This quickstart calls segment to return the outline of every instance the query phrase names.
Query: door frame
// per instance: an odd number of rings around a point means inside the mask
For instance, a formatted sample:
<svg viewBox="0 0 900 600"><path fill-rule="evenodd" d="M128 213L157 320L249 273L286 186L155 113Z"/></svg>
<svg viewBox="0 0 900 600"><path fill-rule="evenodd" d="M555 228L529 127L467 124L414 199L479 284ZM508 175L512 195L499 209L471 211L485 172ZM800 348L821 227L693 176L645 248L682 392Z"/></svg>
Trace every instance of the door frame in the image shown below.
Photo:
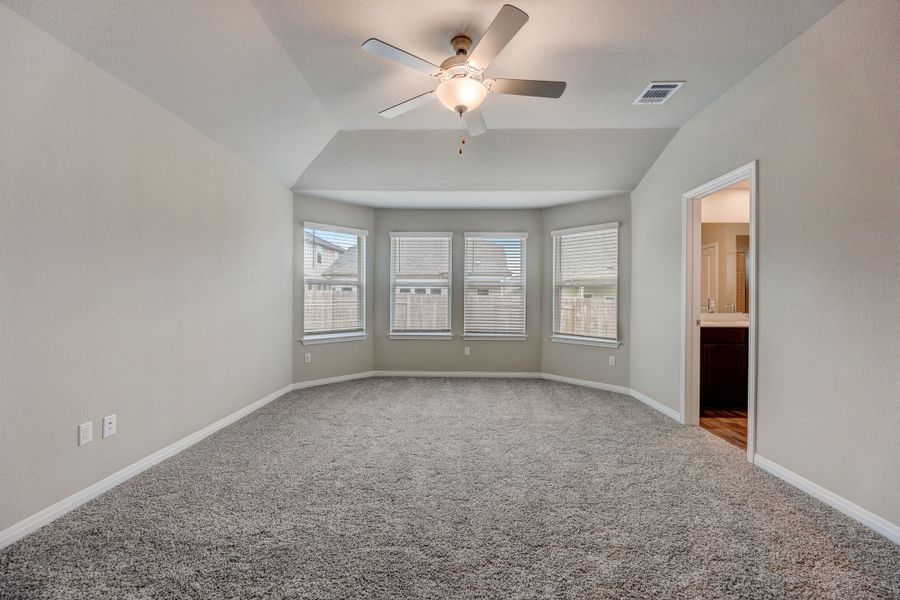
<svg viewBox="0 0 900 600"><path fill-rule="evenodd" d="M758 309L758 275L757 271L758 253L758 160L749 163L682 194L682 312L681 390L680 415L682 424L699 425L700 350L700 328L698 324L700 283L701 198L745 180L749 181L750 202L749 229L750 237L748 275L750 288L749 301L748 362L748 403L747 460L752 463L754 459L756 443L756 430Z"/></svg>

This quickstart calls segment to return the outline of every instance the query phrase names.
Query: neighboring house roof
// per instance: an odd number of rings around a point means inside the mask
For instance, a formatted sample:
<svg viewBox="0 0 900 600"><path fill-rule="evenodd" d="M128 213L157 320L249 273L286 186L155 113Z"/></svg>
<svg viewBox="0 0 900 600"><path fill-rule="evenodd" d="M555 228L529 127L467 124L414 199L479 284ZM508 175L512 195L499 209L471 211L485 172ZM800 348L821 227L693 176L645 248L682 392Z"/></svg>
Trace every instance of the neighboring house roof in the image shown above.
<svg viewBox="0 0 900 600"><path fill-rule="evenodd" d="M473 257L466 256L466 268L469 273L482 277L488 277L502 279L510 276L513 274L509 267L506 253L502 245L485 240L481 240L478 244Z"/></svg>
<svg viewBox="0 0 900 600"><path fill-rule="evenodd" d="M320 237L316 237L314 241L315 245L334 250L343 253L345 249L324 239ZM306 240L313 241L313 236L304 228L304 239Z"/></svg>
<svg viewBox="0 0 900 600"><path fill-rule="evenodd" d="M396 275L405 278L432 277L436 275L447 275L449 267L446 254L447 244L446 240L436 240L421 244L401 245L395 254L392 250L392 268L396 269Z"/></svg>
<svg viewBox="0 0 900 600"><path fill-rule="evenodd" d="M358 272L358 259L357 246L352 246L344 251L321 275L325 277L357 276Z"/></svg>

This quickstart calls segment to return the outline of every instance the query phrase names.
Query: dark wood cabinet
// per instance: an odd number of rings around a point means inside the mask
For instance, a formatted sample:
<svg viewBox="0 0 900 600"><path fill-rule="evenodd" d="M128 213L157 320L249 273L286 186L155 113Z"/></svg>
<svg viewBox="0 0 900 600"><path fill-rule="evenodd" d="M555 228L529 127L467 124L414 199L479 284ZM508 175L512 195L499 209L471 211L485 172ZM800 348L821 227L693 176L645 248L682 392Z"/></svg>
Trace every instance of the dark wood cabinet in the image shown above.
<svg viewBox="0 0 900 600"><path fill-rule="evenodd" d="M746 409L748 389L748 329L735 327L703 327L701 331L700 399L701 409Z"/></svg>

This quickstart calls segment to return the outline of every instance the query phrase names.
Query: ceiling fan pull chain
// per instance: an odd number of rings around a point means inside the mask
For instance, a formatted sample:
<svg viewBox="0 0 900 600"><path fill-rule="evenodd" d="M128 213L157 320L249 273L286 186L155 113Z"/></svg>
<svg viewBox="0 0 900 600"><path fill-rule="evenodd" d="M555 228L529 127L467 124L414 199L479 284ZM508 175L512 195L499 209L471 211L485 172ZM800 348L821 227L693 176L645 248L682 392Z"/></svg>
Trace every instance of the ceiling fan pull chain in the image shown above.
<svg viewBox="0 0 900 600"><path fill-rule="evenodd" d="M466 142L464 134L460 133L460 142L459 155L463 155L463 147ZM461 127L464 132L466 127L463 118L463 114L461 111L459 114Z"/></svg>

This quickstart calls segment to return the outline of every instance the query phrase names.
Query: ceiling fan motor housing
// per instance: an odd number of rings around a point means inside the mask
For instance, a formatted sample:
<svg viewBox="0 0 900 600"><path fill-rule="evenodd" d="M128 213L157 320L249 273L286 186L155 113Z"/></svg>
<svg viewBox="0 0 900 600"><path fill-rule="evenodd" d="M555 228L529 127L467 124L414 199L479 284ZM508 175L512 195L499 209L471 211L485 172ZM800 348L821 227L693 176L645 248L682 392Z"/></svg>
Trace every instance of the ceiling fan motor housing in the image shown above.
<svg viewBox="0 0 900 600"><path fill-rule="evenodd" d="M468 55L471 47L472 41L468 36L462 35L458 35L451 39L451 45L456 55Z"/></svg>

